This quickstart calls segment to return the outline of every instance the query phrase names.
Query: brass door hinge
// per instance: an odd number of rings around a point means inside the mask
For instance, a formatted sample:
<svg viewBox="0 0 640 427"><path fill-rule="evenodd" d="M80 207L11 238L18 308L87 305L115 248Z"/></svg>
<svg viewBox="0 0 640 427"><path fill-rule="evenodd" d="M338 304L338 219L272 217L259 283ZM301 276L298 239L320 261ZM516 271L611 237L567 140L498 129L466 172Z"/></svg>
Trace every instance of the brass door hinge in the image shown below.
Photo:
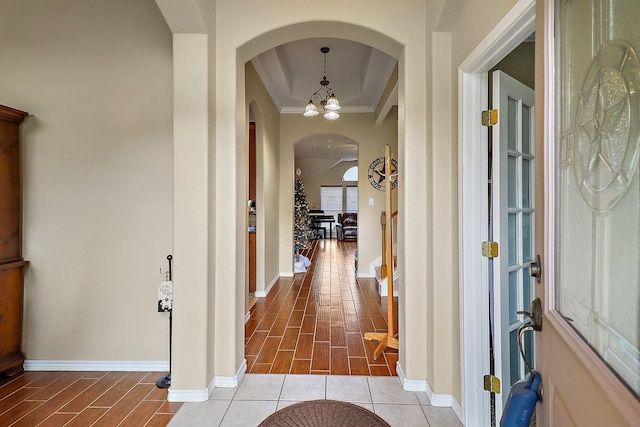
<svg viewBox="0 0 640 427"><path fill-rule="evenodd" d="M493 126L497 124L498 122L498 111L497 109L494 109L490 110L486 110L482 111L482 125L485 126Z"/></svg>
<svg viewBox="0 0 640 427"><path fill-rule="evenodd" d="M487 391L499 394L500 392L500 379L497 377L493 375L484 375L484 390Z"/></svg>
<svg viewBox="0 0 640 427"><path fill-rule="evenodd" d="M482 242L482 256L490 258L494 258L498 256L499 250L498 246L498 242L490 241L486 241Z"/></svg>

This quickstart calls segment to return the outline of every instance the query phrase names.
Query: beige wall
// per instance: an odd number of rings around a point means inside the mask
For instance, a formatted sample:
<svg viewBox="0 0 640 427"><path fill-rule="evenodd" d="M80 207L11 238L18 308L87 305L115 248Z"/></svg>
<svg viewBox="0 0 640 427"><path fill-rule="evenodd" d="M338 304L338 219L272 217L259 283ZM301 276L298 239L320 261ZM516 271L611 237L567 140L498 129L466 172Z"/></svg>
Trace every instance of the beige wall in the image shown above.
<svg viewBox="0 0 640 427"><path fill-rule="evenodd" d="M444 2L439 14L437 26L438 32L437 37L450 46L446 61L450 66L450 77L442 75L433 83L441 89L445 81L450 82L448 99L444 109L449 111L447 123L450 127L448 131L440 130L451 135L449 142L451 146L447 149L443 144L439 144L443 158L450 162L452 174L447 186L453 197L446 197L446 191L437 191L436 200L443 200L451 205L451 214L458 215L458 178L462 172L458 170L458 94L458 69L462 63L504 16L518 1L489 0L487 1ZM438 332L442 342L451 345L453 369L452 384L454 397L464 405L462 398L462 368L458 370L454 366L460 366L460 337L456 336L453 340L449 340L442 334ZM456 238L451 248L453 261L452 283L458 283L458 254L457 235L459 227L458 221L448 222L445 215L439 215L441 220ZM451 294L445 292L445 299L452 304L451 318L444 318L444 322L451 321L455 330L460 331L460 320L459 303L460 289L454 284ZM435 58L441 58L438 54L439 45L434 44L433 54ZM439 61L437 66L439 74L445 72L444 67ZM449 267L439 271L445 275L449 275ZM435 228L439 229L438 225L434 224ZM443 265L438 261L437 266ZM436 116L438 111L434 109Z"/></svg>
<svg viewBox="0 0 640 427"><path fill-rule="evenodd" d="M171 35L153 0L92 2L77 0L58 2L32 0L20 2L3 2L0 18L0 51L2 55L2 76L0 80L0 102L32 113L23 126L24 257L32 263L26 272L24 348L28 360L122 361L166 361L168 356L168 315L157 312L157 289L173 245L172 74Z"/></svg>
<svg viewBox="0 0 640 427"><path fill-rule="evenodd" d="M256 290L263 291L279 277L278 249L279 241L279 158L280 132L280 115L251 63L247 62L245 69L247 109L251 108L256 124L256 165L257 231L257 257Z"/></svg>

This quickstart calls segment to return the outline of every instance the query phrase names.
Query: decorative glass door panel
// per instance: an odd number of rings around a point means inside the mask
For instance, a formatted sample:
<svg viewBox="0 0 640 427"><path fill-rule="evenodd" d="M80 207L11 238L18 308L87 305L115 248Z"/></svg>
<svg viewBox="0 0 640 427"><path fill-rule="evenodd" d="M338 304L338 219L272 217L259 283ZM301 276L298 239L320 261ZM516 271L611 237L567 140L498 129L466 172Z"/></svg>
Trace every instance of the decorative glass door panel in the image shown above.
<svg viewBox="0 0 640 427"><path fill-rule="evenodd" d="M526 377L527 373L518 348L518 329L529 321L517 311L528 311L534 296L534 288L529 272L534 246L533 222L535 210L533 197L534 191L533 167L534 163L534 91L501 71L494 71L493 76L493 106L499 110L498 124L492 127L493 136L492 179L495 184L493 196L493 211L496 222L493 237L499 244L500 251L495 278L495 297L496 303L495 322L495 332L496 372L501 380L501 392L496 401L496 413L499 418L512 385ZM529 337L526 347L529 362L533 367L533 350L532 341Z"/></svg>
<svg viewBox="0 0 640 427"><path fill-rule="evenodd" d="M559 163L556 170L558 186L556 219L557 235L556 308L564 318L636 395L640 395L640 182L638 171L640 152L640 65L638 58L640 47L640 3L636 0L564 0L559 2L558 17L559 29L557 42L558 90Z"/></svg>

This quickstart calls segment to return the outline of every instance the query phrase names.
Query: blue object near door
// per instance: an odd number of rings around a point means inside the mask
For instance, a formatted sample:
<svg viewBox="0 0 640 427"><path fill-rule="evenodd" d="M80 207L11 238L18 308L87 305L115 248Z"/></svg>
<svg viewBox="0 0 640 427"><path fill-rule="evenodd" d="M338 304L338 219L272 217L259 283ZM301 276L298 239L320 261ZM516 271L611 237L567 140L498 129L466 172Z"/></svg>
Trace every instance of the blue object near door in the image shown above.
<svg viewBox="0 0 640 427"><path fill-rule="evenodd" d="M541 374L532 370L529 379L525 382L519 382L512 386L500 424L501 427L528 427L534 411L537 401L541 399Z"/></svg>

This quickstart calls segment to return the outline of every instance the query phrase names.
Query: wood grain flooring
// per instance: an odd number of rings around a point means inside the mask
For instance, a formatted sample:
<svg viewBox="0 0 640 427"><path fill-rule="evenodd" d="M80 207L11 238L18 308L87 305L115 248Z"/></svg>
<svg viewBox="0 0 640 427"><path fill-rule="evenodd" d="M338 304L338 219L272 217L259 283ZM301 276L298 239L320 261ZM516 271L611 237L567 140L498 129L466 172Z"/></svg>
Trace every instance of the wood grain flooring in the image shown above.
<svg viewBox="0 0 640 427"><path fill-rule="evenodd" d="M362 339L365 332L387 332L387 300L379 296L375 279L356 278L354 261L357 243L327 239L318 239L303 254L311 259L311 265L305 273L297 273L294 278L281 278L276 282L266 298L260 298L250 310L250 317L245 326L245 356L250 373L312 374L386 376L396 375L397 350L387 349L377 361L372 356L377 343Z"/></svg>
<svg viewBox="0 0 640 427"><path fill-rule="evenodd" d="M117 426L138 427L165 427L183 403L167 402L167 389L160 389L155 386L155 381L163 374L155 372L44 372L24 372L15 376L0 379L0 427L62 427L112 427Z"/></svg>

